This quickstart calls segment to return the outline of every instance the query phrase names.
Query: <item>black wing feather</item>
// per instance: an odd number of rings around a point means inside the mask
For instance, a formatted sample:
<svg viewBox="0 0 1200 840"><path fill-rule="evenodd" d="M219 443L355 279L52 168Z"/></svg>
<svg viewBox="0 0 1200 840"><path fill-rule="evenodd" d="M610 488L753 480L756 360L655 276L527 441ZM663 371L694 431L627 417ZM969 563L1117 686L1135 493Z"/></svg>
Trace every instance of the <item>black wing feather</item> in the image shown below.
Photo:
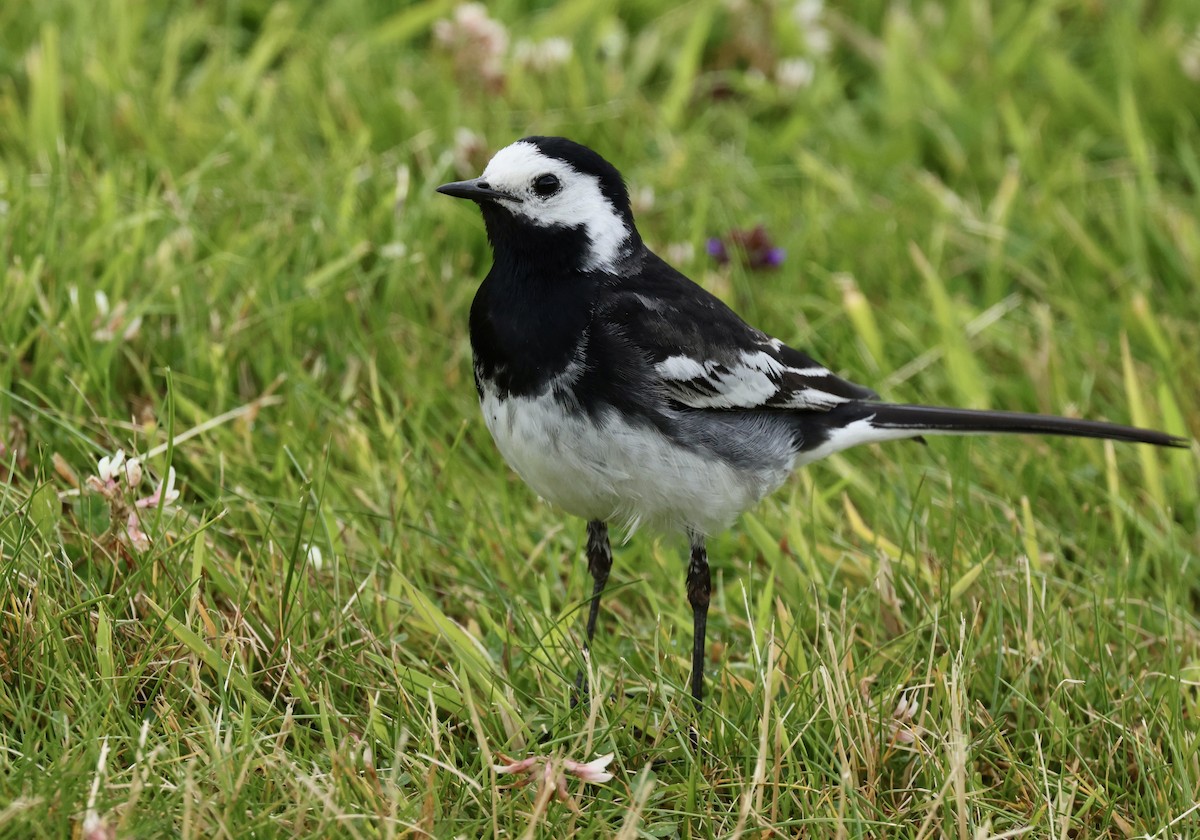
<svg viewBox="0 0 1200 840"><path fill-rule="evenodd" d="M648 251L640 271L616 281L603 297L597 316L603 320L606 328L619 333L638 350L654 372L657 384L674 401L692 408L739 410L770 409L799 410L827 410L851 400L878 400L878 395L870 389L838 377L805 353L788 346L746 323L728 306Z"/></svg>

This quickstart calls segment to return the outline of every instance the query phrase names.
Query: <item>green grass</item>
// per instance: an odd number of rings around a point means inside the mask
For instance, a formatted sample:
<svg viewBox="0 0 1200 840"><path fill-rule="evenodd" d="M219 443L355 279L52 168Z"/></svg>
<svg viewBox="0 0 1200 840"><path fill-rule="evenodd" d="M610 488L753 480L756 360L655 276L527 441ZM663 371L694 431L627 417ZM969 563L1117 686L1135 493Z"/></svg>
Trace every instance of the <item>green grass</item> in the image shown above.
<svg viewBox="0 0 1200 840"><path fill-rule="evenodd" d="M808 469L713 543L710 691L698 754L688 745L690 620L680 544L641 534L619 549L593 661L599 691L591 708L568 709L587 590L582 526L541 503L504 467L476 413L465 316L489 255L478 214L431 191L438 183L475 174L491 152L525 133L563 133L602 150L633 184L643 236L751 320L893 399L1037 410L1143 423L1194 436L1200 424L1200 106L1200 12L1194 3L862 3L820 13L831 50L816 52L786 4L693 2L665 14L647 0L500 2L490 8L514 40L491 87L431 33L453 3L57 2L0 6L0 836L59 838L99 826L121 837L382 836L1168 837L1200 832L1200 492L1195 448L1171 453L1077 441L983 438L851 451ZM576 809L492 771L497 753L585 758L615 752L608 785L570 788ZM789 256L773 274L717 267L704 256L705 238L762 222ZM136 492L88 490L98 459L119 449L143 457L146 474ZM554 36L573 42L571 59L548 72L519 61L515 41ZM778 59L809 55L812 84L788 91L775 78ZM172 467L181 495L173 504L131 509ZM139 551L125 534L130 510L151 544ZM480 148L454 147L460 127L479 135ZM902 696L916 700L911 721L892 716Z"/></svg>

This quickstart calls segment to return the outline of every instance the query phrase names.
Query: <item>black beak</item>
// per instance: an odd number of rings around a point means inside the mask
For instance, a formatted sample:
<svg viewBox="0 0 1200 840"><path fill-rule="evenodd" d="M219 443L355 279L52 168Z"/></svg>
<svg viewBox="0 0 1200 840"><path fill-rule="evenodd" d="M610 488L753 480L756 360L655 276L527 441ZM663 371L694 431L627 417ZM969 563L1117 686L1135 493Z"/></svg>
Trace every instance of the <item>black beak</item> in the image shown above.
<svg viewBox="0 0 1200 840"><path fill-rule="evenodd" d="M454 197L468 199L478 202L503 199L516 200L511 196L492 189L487 182L480 178L444 184L436 188L437 192Z"/></svg>

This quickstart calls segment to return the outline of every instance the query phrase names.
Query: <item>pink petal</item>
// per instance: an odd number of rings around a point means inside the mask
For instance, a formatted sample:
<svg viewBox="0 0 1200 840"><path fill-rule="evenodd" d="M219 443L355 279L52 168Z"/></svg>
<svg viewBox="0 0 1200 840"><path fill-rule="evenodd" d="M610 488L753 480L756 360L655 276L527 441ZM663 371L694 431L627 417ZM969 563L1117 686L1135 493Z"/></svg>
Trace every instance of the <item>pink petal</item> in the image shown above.
<svg viewBox="0 0 1200 840"><path fill-rule="evenodd" d="M613 778L613 774L606 771L607 766L613 761L615 754L610 753L599 757L590 762L584 763L575 762L569 759L564 760L563 765L565 770L587 782L599 784L609 781Z"/></svg>
<svg viewBox="0 0 1200 840"><path fill-rule="evenodd" d="M135 505L140 508L154 507L158 506L160 498L165 497L165 504L170 504L179 498L179 491L175 490L175 482L176 476L174 467L169 467L167 476L165 481L161 481L150 496L136 501Z"/></svg>
<svg viewBox="0 0 1200 840"><path fill-rule="evenodd" d="M131 546L137 550L143 552L149 550L151 543L149 536L142 530L139 519L136 514L131 512L127 521L126 532Z"/></svg>
<svg viewBox="0 0 1200 840"><path fill-rule="evenodd" d="M521 760L513 761L504 765L493 765L494 771L501 774L509 774L526 773L540 761L539 757L535 756L531 756ZM508 757L502 754L498 754L501 759L508 760Z"/></svg>

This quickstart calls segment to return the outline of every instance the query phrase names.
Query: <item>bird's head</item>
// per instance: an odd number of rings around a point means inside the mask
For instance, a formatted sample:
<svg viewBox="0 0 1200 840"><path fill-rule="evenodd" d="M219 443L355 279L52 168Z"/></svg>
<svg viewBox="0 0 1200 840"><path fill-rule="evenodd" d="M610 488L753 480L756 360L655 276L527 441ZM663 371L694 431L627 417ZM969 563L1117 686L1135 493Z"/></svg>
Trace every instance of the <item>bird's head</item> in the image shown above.
<svg viewBox="0 0 1200 840"><path fill-rule="evenodd" d="M443 194L473 200L480 205L491 242L499 257L502 251L561 255L572 267L587 271L615 272L623 260L634 254L641 243L633 219L628 192L619 171L593 150L564 138L530 136L499 150L478 178L446 184L436 188Z"/></svg>

